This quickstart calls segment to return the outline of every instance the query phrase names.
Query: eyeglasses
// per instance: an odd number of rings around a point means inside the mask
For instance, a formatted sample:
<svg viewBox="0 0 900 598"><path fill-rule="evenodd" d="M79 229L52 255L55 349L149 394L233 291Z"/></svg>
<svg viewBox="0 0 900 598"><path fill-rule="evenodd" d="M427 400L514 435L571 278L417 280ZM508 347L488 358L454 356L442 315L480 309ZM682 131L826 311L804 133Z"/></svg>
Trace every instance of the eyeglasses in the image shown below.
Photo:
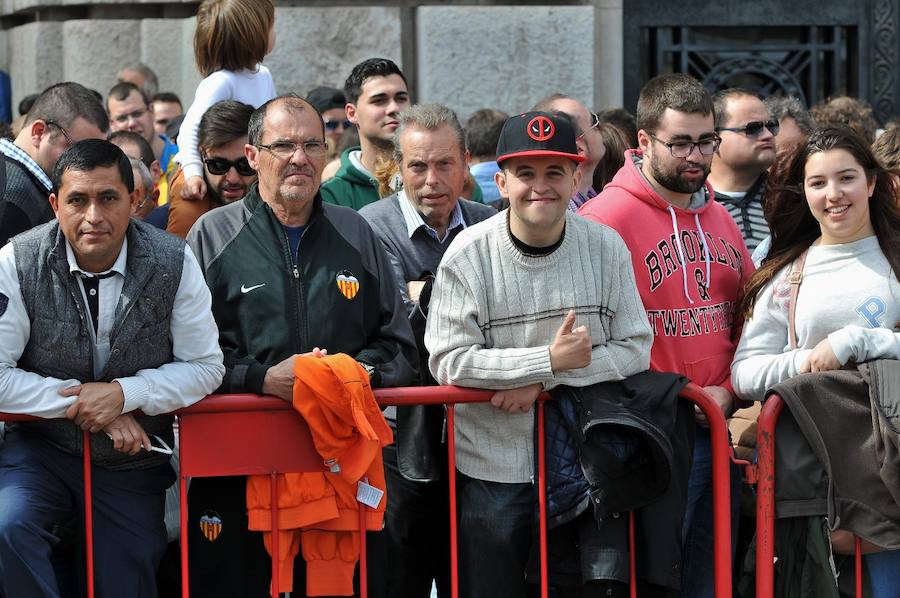
<svg viewBox="0 0 900 598"><path fill-rule="evenodd" d="M584 137L589 130L599 127L600 123L599 114L592 112L590 112L591 122L589 128L585 131L576 136L576 139L580 139Z"/></svg>
<svg viewBox="0 0 900 598"><path fill-rule="evenodd" d="M211 175L226 175L233 166L240 176L254 176L258 172L251 167L246 157L242 157L234 161L219 157L211 157L203 161Z"/></svg>
<svg viewBox="0 0 900 598"><path fill-rule="evenodd" d="M781 127L778 122L773 119L768 121L752 121L741 127L718 127L715 131L726 131L742 133L749 138L756 138L761 134L764 128L768 130L773 136L777 136Z"/></svg>
<svg viewBox="0 0 900 598"><path fill-rule="evenodd" d="M143 117L148 111L146 108L142 108L129 113L123 114L117 116L113 119L116 123L123 124L127 123L131 119L137 120Z"/></svg>
<svg viewBox="0 0 900 598"><path fill-rule="evenodd" d="M327 152L327 147L324 140L312 140L298 143L286 141L278 141L268 145L260 144L256 144L256 147L267 150L280 159L287 159L292 157L298 149L302 149L305 155L311 158L323 157Z"/></svg>
<svg viewBox="0 0 900 598"><path fill-rule="evenodd" d="M716 136L695 141L685 141L667 142L651 134L650 137L668 148L672 156L676 158L688 158L692 153L696 147L702 155L707 156L713 155L718 148L722 139Z"/></svg>
<svg viewBox="0 0 900 598"><path fill-rule="evenodd" d="M70 136L65 128L51 120L45 121L47 126L55 127L60 130L66 140L68 146L72 146L75 142Z"/></svg>
<svg viewBox="0 0 900 598"><path fill-rule="evenodd" d="M336 131L340 126L344 129L348 129L352 127L352 123L348 120L324 120L324 126L326 131L331 132Z"/></svg>

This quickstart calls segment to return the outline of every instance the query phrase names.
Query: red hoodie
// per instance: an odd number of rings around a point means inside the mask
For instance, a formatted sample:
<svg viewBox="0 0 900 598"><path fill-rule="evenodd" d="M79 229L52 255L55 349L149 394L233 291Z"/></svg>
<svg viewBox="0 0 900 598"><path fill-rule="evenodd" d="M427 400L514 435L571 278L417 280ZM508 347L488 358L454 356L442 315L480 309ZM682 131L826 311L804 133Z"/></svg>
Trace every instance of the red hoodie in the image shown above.
<svg viewBox="0 0 900 598"><path fill-rule="evenodd" d="M654 334L650 366L652 370L682 373L700 386L724 386L734 394L730 382L730 366L741 333L736 317L741 293L754 268L739 229L725 208L713 200L713 188L706 183L709 200L699 209L682 209L671 205L658 194L639 170L633 159L642 157L640 150L628 150L624 165L600 195L585 203L577 213L614 228L622 237L631 253L633 266L639 292ZM681 254L686 259L687 268L682 267Z"/></svg>

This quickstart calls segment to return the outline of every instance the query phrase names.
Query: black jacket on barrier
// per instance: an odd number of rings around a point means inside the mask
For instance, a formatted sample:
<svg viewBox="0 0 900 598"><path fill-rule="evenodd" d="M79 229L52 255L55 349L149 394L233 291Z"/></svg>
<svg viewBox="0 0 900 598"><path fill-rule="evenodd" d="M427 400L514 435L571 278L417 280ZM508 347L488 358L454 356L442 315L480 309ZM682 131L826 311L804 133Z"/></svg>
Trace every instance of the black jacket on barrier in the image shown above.
<svg viewBox="0 0 900 598"><path fill-rule="evenodd" d="M675 374L646 371L620 381L613 381L582 388L560 386L552 391L553 400L545 403L548 525L550 529L550 585L575 586L598 580L628 581L627 511L636 511L637 572L643 582L674 589L680 588L682 529L695 428L692 405L677 399L688 380ZM589 504L593 511L586 515Z"/></svg>

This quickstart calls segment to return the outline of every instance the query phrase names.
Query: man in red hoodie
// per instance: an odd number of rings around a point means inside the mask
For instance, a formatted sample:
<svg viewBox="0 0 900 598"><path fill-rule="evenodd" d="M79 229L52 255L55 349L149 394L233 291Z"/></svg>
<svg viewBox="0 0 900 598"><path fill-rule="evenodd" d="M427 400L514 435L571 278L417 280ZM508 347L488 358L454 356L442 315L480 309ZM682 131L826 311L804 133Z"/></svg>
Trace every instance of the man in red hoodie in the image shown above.
<svg viewBox="0 0 900 598"><path fill-rule="evenodd" d="M653 78L640 92L637 110L639 148L626 153L626 162L603 192L578 210L585 217L609 225L621 235L631 253L638 288L654 335L650 367L654 370L682 373L713 396L726 416L733 412L735 396L730 381L730 365L741 332L735 313L743 286L754 269L740 231L725 208L713 200L713 190L706 180L720 138L715 133L713 99L697 80L682 74L668 74ZM705 420L700 413L684 523L683 596L702 597L713 595L710 442Z"/></svg>

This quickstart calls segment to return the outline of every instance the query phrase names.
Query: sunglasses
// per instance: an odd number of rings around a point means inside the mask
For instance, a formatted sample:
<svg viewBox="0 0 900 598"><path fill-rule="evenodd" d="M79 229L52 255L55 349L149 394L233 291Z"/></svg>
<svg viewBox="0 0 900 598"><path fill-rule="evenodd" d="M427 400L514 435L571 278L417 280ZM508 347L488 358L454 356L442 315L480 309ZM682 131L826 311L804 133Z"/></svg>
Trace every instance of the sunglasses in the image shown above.
<svg viewBox="0 0 900 598"><path fill-rule="evenodd" d="M204 163L211 174L216 175L225 175L233 166L240 176L253 176L258 173L250 166L246 157L242 157L235 161L231 161L223 158L214 157L205 159Z"/></svg>
<svg viewBox="0 0 900 598"><path fill-rule="evenodd" d="M339 126L344 129L348 129L352 127L352 123L348 120L326 120L324 122L325 130L331 132L337 130Z"/></svg>
<svg viewBox="0 0 900 598"><path fill-rule="evenodd" d="M769 131L773 136L777 136L780 126L778 122L774 120L767 121L756 121L748 122L744 127L731 127L733 128L720 127L715 130L720 131L726 131L742 133L750 138L758 137L762 132L764 128L769 130Z"/></svg>

